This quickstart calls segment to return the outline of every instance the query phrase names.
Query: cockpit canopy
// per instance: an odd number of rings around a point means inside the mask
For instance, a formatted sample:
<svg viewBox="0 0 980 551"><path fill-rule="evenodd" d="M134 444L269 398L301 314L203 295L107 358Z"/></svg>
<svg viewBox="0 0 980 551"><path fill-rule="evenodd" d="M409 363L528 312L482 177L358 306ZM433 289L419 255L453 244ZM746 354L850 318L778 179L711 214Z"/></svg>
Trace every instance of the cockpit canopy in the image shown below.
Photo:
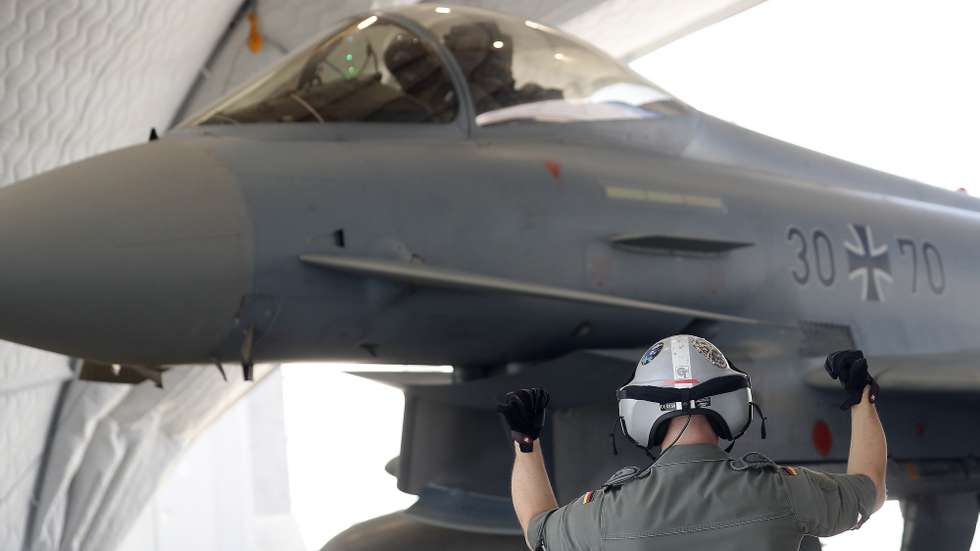
<svg viewBox="0 0 980 551"><path fill-rule="evenodd" d="M460 101L470 101L477 126L524 120L555 122L649 118L677 110L680 105L671 96L604 53L557 30L529 21L473 8L418 5L353 20L341 30L293 54L254 81L188 122L187 126L224 124L328 122L451 123L461 114Z"/></svg>

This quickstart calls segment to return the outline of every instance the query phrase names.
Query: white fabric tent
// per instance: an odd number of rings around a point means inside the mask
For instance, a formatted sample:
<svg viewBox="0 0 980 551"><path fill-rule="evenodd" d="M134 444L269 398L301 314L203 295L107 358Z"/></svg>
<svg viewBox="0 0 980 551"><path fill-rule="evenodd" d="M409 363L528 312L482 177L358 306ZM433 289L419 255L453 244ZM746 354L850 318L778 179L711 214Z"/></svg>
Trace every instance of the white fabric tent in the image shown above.
<svg viewBox="0 0 980 551"><path fill-rule="evenodd" d="M131 522L156 489L159 478L198 433L266 376L273 367L257 366L255 383L244 383L237 371L229 374L229 382L223 381L217 370L194 366L174 368L164 375L165 391L147 383L132 386L74 381L70 386L58 418L31 533L32 550L66 550L113 549L124 536Z"/></svg>
<svg viewBox="0 0 980 551"><path fill-rule="evenodd" d="M150 127L165 127L238 6L238 0L216 0L205 3L182 0L133 2L126 0L64 1L56 0L11 0L0 5L0 186L66 163L147 139ZM203 401L200 394L179 396L199 378L214 378L211 373L186 371L167 375L170 388L161 393L152 388L68 382L74 376L67 358L3 342L0 353L0 549L110 549L127 525L111 512L141 507L140 499L154 491L165 464L209 420L249 387L242 385L200 385L215 392ZM200 419L182 415L174 406L183 406ZM201 404L187 404L196 398Z"/></svg>

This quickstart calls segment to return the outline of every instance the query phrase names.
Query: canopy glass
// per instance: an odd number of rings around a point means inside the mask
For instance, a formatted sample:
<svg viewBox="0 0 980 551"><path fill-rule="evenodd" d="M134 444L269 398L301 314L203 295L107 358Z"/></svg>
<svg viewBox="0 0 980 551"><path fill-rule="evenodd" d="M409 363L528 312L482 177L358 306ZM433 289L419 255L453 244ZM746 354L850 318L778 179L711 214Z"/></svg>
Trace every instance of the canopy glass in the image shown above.
<svg viewBox="0 0 980 551"><path fill-rule="evenodd" d="M392 13L412 19L429 31L457 64L466 81L478 126L524 121L563 122L654 118L683 108L673 97L599 50L564 33L531 21L473 8L424 5L404 7ZM459 94L434 46L397 22L397 17L370 15L352 21L339 31L291 55L256 80L190 121L190 125L269 123L387 122L392 123L450 123L459 114Z"/></svg>

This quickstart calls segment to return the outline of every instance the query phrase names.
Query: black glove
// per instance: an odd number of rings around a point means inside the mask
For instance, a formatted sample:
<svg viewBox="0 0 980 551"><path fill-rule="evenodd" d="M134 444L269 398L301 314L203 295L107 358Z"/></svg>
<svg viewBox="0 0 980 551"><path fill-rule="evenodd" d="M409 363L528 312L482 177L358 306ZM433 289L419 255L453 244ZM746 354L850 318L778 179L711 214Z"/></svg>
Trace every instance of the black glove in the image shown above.
<svg viewBox="0 0 980 551"><path fill-rule="evenodd" d="M843 350L829 354L825 363L825 368L832 378L840 381L847 394L847 399L839 406L843 411L861 402L864 386L870 386L869 399L871 403L875 403L879 389L877 382L868 372L868 365L861 350Z"/></svg>
<svg viewBox="0 0 980 551"><path fill-rule="evenodd" d="M527 453L533 451L533 441L538 439L545 423L545 411L551 397L545 390L538 388L531 388L508 392L497 406L497 410L505 419L511 431L511 438L518 443L521 452Z"/></svg>

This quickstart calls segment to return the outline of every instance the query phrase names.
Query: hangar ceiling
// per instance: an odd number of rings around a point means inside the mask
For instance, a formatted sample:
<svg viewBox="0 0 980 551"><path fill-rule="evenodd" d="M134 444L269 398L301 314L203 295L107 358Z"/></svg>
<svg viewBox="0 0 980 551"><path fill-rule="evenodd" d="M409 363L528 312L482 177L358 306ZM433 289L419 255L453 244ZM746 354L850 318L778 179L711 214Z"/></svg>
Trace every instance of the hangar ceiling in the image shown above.
<svg viewBox="0 0 980 551"><path fill-rule="evenodd" d="M326 30L333 21L368 9L408 3L404 0L377 0L373 3L351 0L207 0L8 0L0 3L0 187L67 163L146 140L151 127L166 129L184 112L190 112L211 101L301 43ZM133 518L149 496L169 463L199 430L250 387L215 383L215 371L185 368L172 373L167 390L76 382L67 357L0 342L0 498L0 549L112 549ZM512 13L571 31L622 58L633 58L669 41L757 4L762 0L606 0L466 0L462 3ZM245 46L250 27L244 12L257 10L259 30L266 39L263 49L255 54ZM193 397L204 403L202 393L178 394L189 388L206 389L208 406L173 410L174 404Z"/></svg>
<svg viewBox="0 0 980 551"><path fill-rule="evenodd" d="M469 5L521 15L527 18L561 28L590 42L617 58L630 61L687 34L736 14L762 2L762 0L626 0L608 0L601 2L586 0L568 0L564 2L549 0L536 1L506 0L487 1L475 0L461 0L448 3Z"/></svg>
<svg viewBox="0 0 980 551"><path fill-rule="evenodd" d="M210 0L206 3L189 0L133 2L124 0L11 0L0 3L0 158L0 184L7 184L60 165L145 140L151 126L165 126L238 5L240 0Z"/></svg>

